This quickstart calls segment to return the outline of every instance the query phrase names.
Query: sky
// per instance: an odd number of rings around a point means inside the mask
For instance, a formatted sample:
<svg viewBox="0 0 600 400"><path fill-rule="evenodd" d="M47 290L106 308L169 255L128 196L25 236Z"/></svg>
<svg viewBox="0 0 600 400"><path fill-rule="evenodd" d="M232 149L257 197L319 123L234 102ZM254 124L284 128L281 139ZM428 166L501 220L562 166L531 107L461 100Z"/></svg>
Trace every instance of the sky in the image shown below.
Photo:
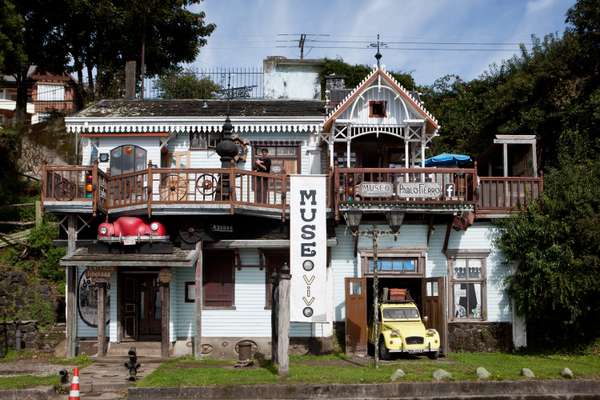
<svg viewBox="0 0 600 400"><path fill-rule="evenodd" d="M499 63L519 51L517 43L530 44L532 34L541 37L549 33L561 34L565 27L565 13L575 0L205 0L198 6L193 6L206 12L206 20L218 25L192 67L196 68L215 67L261 67L263 58L274 55L299 58L298 40L300 32L309 34L305 47L305 58L340 58L352 64L375 64L375 50L367 46L375 41L378 33L387 47L382 48L382 62L388 70L411 72L418 84L427 85L446 74L456 74L466 80L476 78L493 63ZM294 46L285 49L277 46Z"/></svg>

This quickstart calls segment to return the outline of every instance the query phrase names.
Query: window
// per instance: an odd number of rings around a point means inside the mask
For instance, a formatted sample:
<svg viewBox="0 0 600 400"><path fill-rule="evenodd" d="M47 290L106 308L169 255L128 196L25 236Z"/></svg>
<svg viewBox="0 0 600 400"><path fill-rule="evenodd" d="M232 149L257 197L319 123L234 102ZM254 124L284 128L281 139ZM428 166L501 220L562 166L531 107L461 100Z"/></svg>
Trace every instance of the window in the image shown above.
<svg viewBox="0 0 600 400"><path fill-rule="evenodd" d="M485 258L470 258L457 256L456 258L450 260L451 276L452 304L452 319L459 321L462 320L485 320Z"/></svg>
<svg viewBox="0 0 600 400"><path fill-rule="evenodd" d="M65 101L65 87L61 84L62 85L50 84L37 84L37 101Z"/></svg>
<svg viewBox="0 0 600 400"><path fill-rule="evenodd" d="M254 165L255 160L262 156L262 149L268 149L268 156L271 160L271 173L276 174L295 174L300 173L300 166L299 145L294 143L288 144L281 144L253 142L252 144L253 164Z"/></svg>
<svg viewBox="0 0 600 400"><path fill-rule="evenodd" d="M147 168L146 155L146 150L138 146L132 145L122 145L111 150L110 165L110 171L111 175L117 175L142 170Z"/></svg>
<svg viewBox="0 0 600 400"><path fill-rule="evenodd" d="M204 150L211 149L215 148L219 141L220 140L218 132L210 132L212 133L201 131L190 132L189 137L189 150Z"/></svg>
<svg viewBox="0 0 600 400"><path fill-rule="evenodd" d="M203 269L203 282L204 308L234 308L234 295L235 255L233 251L212 251L206 253L205 261Z"/></svg>
<svg viewBox="0 0 600 400"><path fill-rule="evenodd" d="M378 273L417 273L417 258L389 257L378 257L378 263L377 261L378 269ZM369 260L369 266L368 273L372 274L374 266L374 259L370 257Z"/></svg>
<svg viewBox="0 0 600 400"><path fill-rule="evenodd" d="M386 116L387 101L369 101L369 117L374 118L385 118Z"/></svg>

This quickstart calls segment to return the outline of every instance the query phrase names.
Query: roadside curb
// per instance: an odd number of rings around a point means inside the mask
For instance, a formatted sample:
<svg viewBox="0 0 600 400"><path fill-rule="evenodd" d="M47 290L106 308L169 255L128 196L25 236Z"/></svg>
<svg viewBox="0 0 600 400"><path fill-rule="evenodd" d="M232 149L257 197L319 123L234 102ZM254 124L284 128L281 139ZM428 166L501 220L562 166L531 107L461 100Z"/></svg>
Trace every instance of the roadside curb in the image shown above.
<svg viewBox="0 0 600 400"><path fill-rule="evenodd" d="M191 400L202 399L224 400L229 399L325 399L424 399L458 399L462 398L475 399L509 398L514 399L596 399L600 400L600 381L590 380L539 380L535 381L441 382L388 383L380 384L344 384L310 385L306 384L288 385L254 385L165 388L130 388L128 392L128 400L156 400L187 399Z"/></svg>
<svg viewBox="0 0 600 400"><path fill-rule="evenodd" d="M45 386L36 388L28 389L0 389L0 399L5 400L46 400L50 398L55 395L55 391L53 387L49 386Z"/></svg>

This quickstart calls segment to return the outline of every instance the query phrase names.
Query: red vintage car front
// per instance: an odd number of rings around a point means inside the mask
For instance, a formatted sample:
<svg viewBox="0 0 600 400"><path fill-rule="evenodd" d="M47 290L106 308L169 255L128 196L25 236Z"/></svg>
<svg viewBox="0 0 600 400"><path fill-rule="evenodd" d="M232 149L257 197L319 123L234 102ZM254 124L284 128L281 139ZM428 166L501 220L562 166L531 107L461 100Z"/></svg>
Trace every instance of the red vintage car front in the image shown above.
<svg viewBox="0 0 600 400"><path fill-rule="evenodd" d="M134 245L137 243L145 242L168 241L169 238L166 232L164 225L159 222L155 221L147 223L141 218L137 217L119 217L112 223L106 222L99 225L98 230L98 240L105 242L118 242L127 245Z"/></svg>

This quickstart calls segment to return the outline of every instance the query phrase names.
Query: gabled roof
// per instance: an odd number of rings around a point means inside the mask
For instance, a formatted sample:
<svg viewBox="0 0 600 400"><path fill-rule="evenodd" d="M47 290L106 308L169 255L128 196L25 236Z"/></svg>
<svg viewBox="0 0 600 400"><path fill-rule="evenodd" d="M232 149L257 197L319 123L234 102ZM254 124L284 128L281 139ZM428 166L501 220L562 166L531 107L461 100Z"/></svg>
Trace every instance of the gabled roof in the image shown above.
<svg viewBox="0 0 600 400"><path fill-rule="evenodd" d="M374 82L380 77L386 81L397 93L421 115L428 125L428 131L433 132L438 130L440 126L438 122L432 114L428 112L420 101L411 95L409 91L402 86L395 78L382 67L375 67L369 75L364 78L362 82L347 95L345 99L338 104L329 114L325 119L323 126L323 132L329 132L334 121L346 110L353 104L354 100L358 97Z"/></svg>
<svg viewBox="0 0 600 400"><path fill-rule="evenodd" d="M231 100L229 104L226 100L206 99L143 100L131 100L118 99L114 100L102 100L79 112L75 117L110 117L114 118L141 117L224 117L228 114L233 117L287 117L324 116L324 102L311 100L255 100L251 99L237 100Z"/></svg>

